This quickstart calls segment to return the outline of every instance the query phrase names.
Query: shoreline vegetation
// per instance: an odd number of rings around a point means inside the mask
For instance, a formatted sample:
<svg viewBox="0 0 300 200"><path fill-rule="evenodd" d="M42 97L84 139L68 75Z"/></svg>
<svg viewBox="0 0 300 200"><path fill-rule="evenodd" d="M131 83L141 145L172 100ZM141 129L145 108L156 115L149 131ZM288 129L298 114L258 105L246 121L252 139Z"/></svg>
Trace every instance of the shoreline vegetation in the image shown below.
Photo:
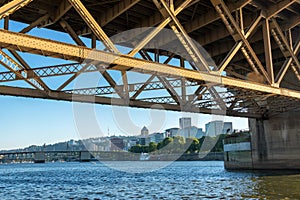
<svg viewBox="0 0 300 200"><path fill-rule="evenodd" d="M216 137L204 136L198 139L199 138L185 138L181 136L177 136L169 137L166 138L162 141L158 143L152 142L149 143L149 145L135 145L131 147L128 151L134 153L149 153L154 152L155 154L159 154L184 153L186 154L204 152L223 152L223 140L225 139L226 135L227 134L221 134Z"/></svg>
<svg viewBox="0 0 300 200"><path fill-rule="evenodd" d="M154 161L210 161L215 160L219 161L224 160L223 147L223 141L226 136L225 134L221 134L216 137L212 137L206 136L198 139L196 138L185 138L180 136L168 137L162 141L158 143L150 142L149 145L137 145L133 146L127 151L119 150L121 151L102 151L96 152L90 151L91 157L90 161L138 161L142 160L141 157L142 154L147 154L148 158L145 160ZM87 151L86 149L79 150L61 153L57 152L45 151L45 162L67 162L80 161L80 152ZM0 163L5 163L32 162L33 157L23 159L19 157L20 158L10 159L0 158Z"/></svg>

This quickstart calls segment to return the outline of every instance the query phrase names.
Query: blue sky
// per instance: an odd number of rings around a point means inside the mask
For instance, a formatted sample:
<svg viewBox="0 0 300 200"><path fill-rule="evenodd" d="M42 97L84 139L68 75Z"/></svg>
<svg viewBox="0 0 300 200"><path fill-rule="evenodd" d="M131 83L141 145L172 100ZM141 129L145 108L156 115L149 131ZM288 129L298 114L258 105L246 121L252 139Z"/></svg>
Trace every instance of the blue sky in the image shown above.
<svg viewBox="0 0 300 200"><path fill-rule="evenodd" d="M144 125L149 127L150 133L155 132L161 132L170 127L178 127L178 119L183 116L192 118L192 125L203 128L206 123L213 120L220 119L226 121L233 121L233 129L244 129L248 128L248 122L246 118L241 118L221 117L209 115L176 112L134 108L121 107L105 105L79 104L74 104L70 102L7 96L0 95L0 102L1 108L0 117L1 121L0 138L0 149L22 148L33 144L38 145L47 144L74 139L103 136L108 134L113 135L136 135L140 133L140 130ZM33 68L43 66L67 63L68 62L59 59L43 58L39 56L20 53L23 57ZM37 36L42 36L46 38L56 38L56 40L70 43L74 43L71 38L67 35L52 31L47 31L44 29L34 29L29 34ZM48 78L44 81L53 88L57 87L66 79L58 78ZM14 22L10 22L10 30L18 32L27 25ZM77 113L76 109L78 105L84 108L90 108L93 112L86 115L83 113ZM8 83L4 85L18 86L22 87L27 86L23 81ZM0 71L7 71L7 70L0 66ZM83 40L88 44L90 40ZM3 19L0 23L3 28ZM77 114L80 114L79 118Z"/></svg>

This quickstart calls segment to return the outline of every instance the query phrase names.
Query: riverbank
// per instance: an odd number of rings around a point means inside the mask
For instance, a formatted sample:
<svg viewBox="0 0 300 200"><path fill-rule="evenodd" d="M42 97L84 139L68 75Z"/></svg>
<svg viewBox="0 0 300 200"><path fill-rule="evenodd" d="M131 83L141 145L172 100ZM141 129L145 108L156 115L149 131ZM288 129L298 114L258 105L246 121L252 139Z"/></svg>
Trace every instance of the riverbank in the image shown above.
<svg viewBox="0 0 300 200"><path fill-rule="evenodd" d="M43 157L43 162L74 162L102 161L138 161L142 160L147 161L147 160L152 161L224 161L224 156L223 152L196 153L174 154L176 153L168 154L160 154L154 153L144 154L147 156L143 158L143 154L138 153L122 152L90 152L86 151L83 155L83 153L77 155L73 154L68 154L66 153L62 155L53 155L48 152ZM23 157L3 157L0 161L0 163L16 163L35 162L34 157L29 158L27 157L21 158Z"/></svg>

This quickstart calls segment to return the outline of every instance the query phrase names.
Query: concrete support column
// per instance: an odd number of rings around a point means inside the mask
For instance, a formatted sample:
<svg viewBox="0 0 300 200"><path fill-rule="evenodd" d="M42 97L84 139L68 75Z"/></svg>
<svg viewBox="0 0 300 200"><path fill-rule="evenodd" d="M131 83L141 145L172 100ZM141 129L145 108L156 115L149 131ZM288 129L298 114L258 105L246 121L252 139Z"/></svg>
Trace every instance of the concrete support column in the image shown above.
<svg viewBox="0 0 300 200"><path fill-rule="evenodd" d="M34 163L45 163L45 153L43 152L35 152L34 155Z"/></svg>
<svg viewBox="0 0 300 200"><path fill-rule="evenodd" d="M249 121L251 136L252 157L253 169L300 169L300 111L290 111L285 113L284 113L273 116L268 119L249 119Z"/></svg>
<svg viewBox="0 0 300 200"><path fill-rule="evenodd" d="M90 152L86 151L81 151L80 154L80 162L89 162L91 160L91 156Z"/></svg>

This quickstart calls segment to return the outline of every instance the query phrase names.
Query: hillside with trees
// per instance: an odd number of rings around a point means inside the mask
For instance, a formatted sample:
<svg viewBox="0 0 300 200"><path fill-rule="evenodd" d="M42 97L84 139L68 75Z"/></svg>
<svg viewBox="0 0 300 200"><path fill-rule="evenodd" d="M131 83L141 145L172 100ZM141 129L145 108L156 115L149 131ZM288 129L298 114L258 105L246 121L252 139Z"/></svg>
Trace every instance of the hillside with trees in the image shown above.
<svg viewBox="0 0 300 200"><path fill-rule="evenodd" d="M166 138L162 141L158 143L152 142L149 143L149 145L140 145L140 144L133 146L129 149L130 152L137 153L149 153L153 152L162 153L181 153L183 152L188 154L189 153L197 153L203 151L219 152L223 152L223 139L224 139L226 135L225 134L221 134L216 137L211 137L207 136L199 138L185 138L181 136L168 137Z"/></svg>

